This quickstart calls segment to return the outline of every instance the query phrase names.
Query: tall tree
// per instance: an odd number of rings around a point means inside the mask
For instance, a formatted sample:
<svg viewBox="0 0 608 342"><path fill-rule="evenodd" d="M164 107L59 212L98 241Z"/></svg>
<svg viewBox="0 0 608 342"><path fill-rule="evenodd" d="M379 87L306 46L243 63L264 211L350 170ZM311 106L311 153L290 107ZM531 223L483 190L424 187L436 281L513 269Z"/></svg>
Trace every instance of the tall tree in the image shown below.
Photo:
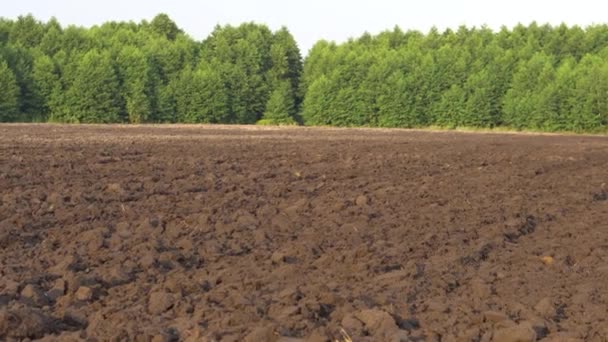
<svg viewBox="0 0 608 342"><path fill-rule="evenodd" d="M38 97L41 101L40 106L40 111L38 114L38 120L43 121L47 120L51 112L51 109L54 105L55 101L59 101L55 97L61 90L60 76L56 65L52 59L48 56L40 53L35 59L32 73L32 77L35 85L34 89Z"/></svg>
<svg viewBox="0 0 608 342"><path fill-rule="evenodd" d="M335 97L334 93L335 89L332 89L332 85L329 79L324 74L312 83L308 89L303 104L302 116L303 120L306 125L329 125L336 124L332 119L331 113L328 113L328 109L333 101Z"/></svg>
<svg viewBox="0 0 608 342"><path fill-rule="evenodd" d="M40 41L39 47L41 51L45 54L50 56L54 56L61 49L62 45L62 38L63 30L56 18L51 18L46 24L46 30Z"/></svg>
<svg viewBox="0 0 608 342"><path fill-rule="evenodd" d="M539 90L543 89L553 82L555 78L555 69L553 65L553 61L551 57L542 52L534 55L529 61L522 63L514 75L511 89L508 90L503 101L503 120L506 125L519 129L528 128L534 128L539 129L545 126L545 118L541 106L543 103Z"/></svg>
<svg viewBox="0 0 608 342"><path fill-rule="evenodd" d="M296 111L296 107L292 85L289 81L285 81L274 89L266 105L266 109L262 118L273 124L294 124L297 122L294 118Z"/></svg>
<svg viewBox="0 0 608 342"><path fill-rule="evenodd" d="M423 126L424 120L416 109L416 102L415 95L411 90L410 86L413 82L412 75L396 71L387 78L383 89L379 92L377 100L378 112L378 125L382 127L405 127L409 128Z"/></svg>
<svg viewBox="0 0 608 342"><path fill-rule="evenodd" d="M572 94L573 98L571 110L571 116L568 121L572 124L571 129L575 131L594 131L599 129L608 122L608 61L597 56L587 55L580 62L574 70L575 85Z"/></svg>
<svg viewBox="0 0 608 342"><path fill-rule="evenodd" d="M193 123L225 123L229 121L228 102L227 93L222 80L220 74L210 66L206 65L201 65L196 70L188 69L183 70L178 83L179 90L176 94L176 104L177 118L180 122Z"/></svg>
<svg viewBox="0 0 608 342"><path fill-rule="evenodd" d="M298 106L301 100L297 95L301 75L303 66L300 51L295 40L287 28L283 27L279 31L275 32L272 41L270 52L272 66L268 72L271 90L275 90L284 86L284 81L288 81L290 87L289 92L293 98L294 105Z"/></svg>
<svg viewBox="0 0 608 342"><path fill-rule="evenodd" d="M9 69L7 64L4 60L0 59L0 122L7 122L16 120L18 114L19 106L18 102L19 98L19 88L17 84L15 76L11 70Z"/></svg>
<svg viewBox="0 0 608 342"><path fill-rule="evenodd" d="M75 80L71 87L66 94L67 116L69 117L57 118L61 121L85 123L99 123L122 122L127 118L121 117L120 94L120 85L110 55L96 50L92 50L83 56L79 63L76 71Z"/></svg>
<svg viewBox="0 0 608 342"><path fill-rule="evenodd" d="M32 77L32 71L34 60L34 56L35 50L19 44L17 45L9 45L4 48L2 52L7 63L15 75L20 91L18 121L29 121L36 117L41 110L41 100L36 93L34 81Z"/></svg>
<svg viewBox="0 0 608 342"><path fill-rule="evenodd" d="M148 78L150 73L148 64L144 54L138 48L131 46L126 46L121 50L117 61L120 79L122 85L121 92L123 94L126 112L126 116L131 123L141 123L147 121L151 111L151 107L148 98L150 82Z"/></svg>
<svg viewBox="0 0 608 342"><path fill-rule="evenodd" d="M10 33L14 24L15 23L11 20L6 19L2 17L0 17L0 45L7 44L9 41Z"/></svg>
<svg viewBox="0 0 608 342"><path fill-rule="evenodd" d="M442 95L440 99L432 108L432 112L435 120L434 123L442 127L455 128L464 124L464 118L468 115L467 110L467 100L466 93L460 85L454 84L446 91Z"/></svg>
<svg viewBox="0 0 608 342"><path fill-rule="evenodd" d="M466 114L459 123L464 126L483 127L494 127L499 123L498 108L499 100L497 96L495 88L496 84L496 80L493 75L486 69L482 69L469 77L464 86L465 93L467 94L466 102L464 110Z"/></svg>
<svg viewBox="0 0 608 342"><path fill-rule="evenodd" d="M179 29L175 22L172 20L170 18L167 14L161 13L154 17L150 23L150 27L152 31L164 37L169 40L175 40L180 33L182 33L181 29Z"/></svg>
<svg viewBox="0 0 608 342"><path fill-rule="evenodd" d="M29 48L33 47L37 47L40 43L45 33L45 29L44 24L36 19L31 14L24 16L19 16L12 27L10 34L10 41L14 44Z"/></svg>

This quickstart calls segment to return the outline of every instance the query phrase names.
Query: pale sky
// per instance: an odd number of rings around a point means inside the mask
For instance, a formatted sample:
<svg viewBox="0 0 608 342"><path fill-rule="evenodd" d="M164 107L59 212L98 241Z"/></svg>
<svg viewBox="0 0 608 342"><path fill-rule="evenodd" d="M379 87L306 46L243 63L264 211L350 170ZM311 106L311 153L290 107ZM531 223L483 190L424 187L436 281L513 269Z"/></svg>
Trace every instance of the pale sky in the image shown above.
<svg viewBox="0 0 608 342"><path fill-rule="evenodd" d="M317 40L324 39L341 42L351 37L356 37L365 32L376 33L399 25L403 30L416 29L425 32L434 25L443 30L447 27L455 28L462 24L469 26L480 26L484 24L497 30L502 24L511 27L520 22L526 24L535 21L542 23L559 24L563 22L572 25L586 26L591 24L608 22L608 5L605 0L499 0L419 0L415 1L381 0L364 1L358 0L214 0L40 0L0 0L0 16L14 19L19 15L31 13L38 18L45 21L54 16L64 25L92 26L110 20L120 21L150 19L160 12L166 13L194 39L201 40L211 32L216 24L238 24L249 21L267 24L273 30L286 25L297 40L304 55Z"/></svg>

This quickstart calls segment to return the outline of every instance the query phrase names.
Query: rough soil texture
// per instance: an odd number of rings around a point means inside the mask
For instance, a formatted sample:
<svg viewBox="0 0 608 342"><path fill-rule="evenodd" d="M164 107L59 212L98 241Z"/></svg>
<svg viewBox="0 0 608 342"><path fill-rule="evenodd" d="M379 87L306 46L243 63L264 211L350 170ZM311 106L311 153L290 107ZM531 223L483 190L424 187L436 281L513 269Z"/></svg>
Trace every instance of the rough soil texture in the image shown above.
<svg viewBox="0 0 608 342"><path fill-rule="evenodd" d="M0 125L0 339L184 341L345 341L349 335L355 341L607 341L608 330L608 138L374 130L270 129L215 127Z"/></svg>

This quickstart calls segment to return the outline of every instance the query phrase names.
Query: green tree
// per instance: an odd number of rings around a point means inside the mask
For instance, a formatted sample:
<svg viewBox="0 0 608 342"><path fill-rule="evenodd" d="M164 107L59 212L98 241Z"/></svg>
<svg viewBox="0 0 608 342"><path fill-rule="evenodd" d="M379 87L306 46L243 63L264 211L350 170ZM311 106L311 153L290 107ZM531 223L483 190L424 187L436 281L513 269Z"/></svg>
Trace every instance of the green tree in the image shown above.
<svg viewBox="0 0 608 342"><path fill-rule="evenodd" d="M179 85L179 78L175 78L168 85L161 84L157 84L154 90L156 97L156 106L153 118L149 121L164 123L172 123L177 122L176 105L176 89Z"/></svg>
<svg viewBox="0 0 608 342"><path fill-rule="evenodd" d="M427 63L432 56L432 64L425 64L426 69L419 70L428 73L416 77L410 82L418 84L417 88L426 88L425 92L429 92L426 109L418 109L424 113L420 114L426 118L425 122L429 124L434 124L442 126L455 126L462 125L462 116L454 116L455 112L463 113L464 108L459 108L461 102L466 101L466 96L463 92L463 98L451 104L445 103L445 101L448 97L452 100L457 91L463 91L464 84L467 79L472 57L470 52L457 46L455 42L450 42L433 51L426 59ZM420 80L419 77L432 77L434 84L425 85L426 82ZM449 38L455 41L462 38L454 35ZM417 73L416 67L409 66L413 73ZM412 88L412 92L419 92L416 88ZM468 32L461 29L459 33ZM445 121L449 118L454 121ZM416 65L417 61L411 64Z"/></svg>
<svg viewBox="0 0 608 342"><path fill-rule="evenodd" d="M503 100L503 122L507 125L518 129L531 128L540 129L544 127L546 118L542 105L545 102L539 91L543 89L555 81L555 69L553 65L553 61L551 57L541 52L536 54L528 61L522 63L514 74L511 88L508 90Z"/></svg>
<svg viewBox="0 0 608 342"><path fill-rule="evenodd" d="M424 119L416 109L416 100L410 86L413 82L411 74L403 74L398 71L394 71L392 75L387 78L383 88L379 92L377 99L378 113L378 125L382 127L405 127L410 128L424 125Z"/></svg>
<svg viewBox="0 0 608 342"><path fill-rule="evenodd" d="M331 125L333 124L331 115L328 115L327 110L334 99L334 90L330 81L324 74L311 84L306 94L303 104L302 117L306 125Z"/></svg>
<svg viewBox="0 0 608 342"><path fill-rule="evenodd" d="M10 34L10 41L14 44L29 48L36 47L40 44L41 40L45 33L45 29L44 25L30 14L25 16L19 16L12 27Z"/></svg>
<svg viewBox="0 0 608 342"><path fill-rule="evenodd" d="M575 85L572 92L572 101L571 114L568 121L572 130L581 132L598 130L608 122L608 63L603 59L597 56L590 55L586 55L574 69L574 73Z"/></svg>
<svg viewBox="0 0 608 342"><path fill-rule="evenodd" d="M58 69L53 60L48 55L41 54L35 58L32 72L32 76L34 83L34 89L37 95L41 100L40 112L38 114L37 121L46 121L56 100L55 96L61 89L60 76L58 72Z"/></svg>
<svg viewBox="0 0 608 342"><path fill-rule="evenodd" d="M94 43L91 38L87 30L87 29L79 27L73 26L69 26L65 28L60 36L61 41L60 45L61 49L68 55L84 53L89 50L94 48ZM53 44L56 42L52 41L48 44Z"/></svg>
<svg viewBox="0 0 608 342"><path fill-rule="evenodd" d="M443 127L454 128L464 124L463 118L467 116L467 99L466 94L462 87L454 83L447 91L443 93L440 99L433 107L433 115L435 119L435 124Z"/></svg>
<svg viewBox="0 0 608 342"><path fill-rule="evenodd" d="M269 123L276 124L295 124L294 116L296 111L293 91L291 83L289 81L285 81L273 91L267 103L263 118L265 120Z"/></svg>
<svg viewBox="0 0 608 342"><path fill-rule="evenodd" d="M15 23L11 20L10 20L0 17L0 45L2 45L8 43L10 35L11 30L12 32L12 27Z"/></svg>
<svg viewBox="0 0 608 342"><path fill-rule="evenodd" d="M178 89L176 93L176 104L177 118L180 122L193 123L229 123L228 103L226 90L219 74L210 65L200 65L197 70L184 69L180 77Z"/></svg>
<svg viewBox="0 0 608 342"><path fill-rule="evenodd" d="M35 50L23 46L19 45L9 45L1 49L5 59L9 67L13 72L20 90L19 107L19 111L17 121L27 122L31 120L39 114L41 110L41 100L36 92L34 81L32 77L32 69L34 61L34 56Z"/></svg>
<svg viewBox="0 0 608 342"><path fill-rule="evenodd" d="M149 90L149 67L145 56L138 48L131 46L126 46L120 52L118 59L118 67L124 100L126 111L126 116L131 123L141 123L146 121L150 115Z"/></svg>
<svg viewBox="0 0 608 342"><path fill-rule="evenodd" d="M150 27L152 31L164 37L169 40L175 40L182 31L178 27L170 18L167 14L161 13L154 17L150 23Z"/></svg>
<svg viewBox="0 0 608 342"><path fill-rule="evenodd" d="M292 77L298 77L298 51L294 49L292 38L286 29L273 34L266 26L252 23L246 23L236 27L228 26L222 27L218 26L212 33L210 37L203 42L201 49L201 60L217 65L229 95L229 107L230 117L233 123L254 123L262 118L272 91L284 80L288 79L293 83L297 83Z"/></svg>
<svg viewBox="0 0 608 342"><path fill-rule="evenodd" d="M471 75L468 79L464 86L464 90L467 95L464 109L465 115L459 122L460 125L478 127L493 127L497 125L499 121L498 104L499 100L496 96L495 85L496 87L496 81L488 69L483 69L478 72Z"/></svg>
<svg viewBox="0 0 608 342"><path fill-rule="evenodd" d="M19 88L17 84L15 76L8 66L6 62L0 59L0 122L16 121L19 109Z"/></svg>
<svg viewBox="0 0 608 342"><path fill-rule="evenodd" d="M121 117L122 110L120 104L120 85L110 55L96 50L92 50L84 55L80 60L77 68L74 82L66 94L67 117L53 118L60 121L84 123L102 123L123 122L125 118Z"/></svg>
<svg viewBox="0 0 608 342"><path fill-rule="evenodd" d="M309 87L318 79L323 76L327 77L333 68L335 68L337 63L336 60L337 53L336 52L337 47L336 44L322 40L318 42L311 48L303 66L303 70L298 89L299 97L303 98L307 92Z"/></svg>
<svg viewBox="0 0 608 342"><path fill-rule="evenodd" d="M157 122L175 122L176 118L175 113L175 94L181 71L186 68L192 68L195 64L196 49L192 41L181 35L174 41L170 41L163 37L153 36L140 48L146 57L149 68L148 78L151 86L149 91L150 97L149 101L151 109L148 121Z"/></svg>
<svg viewBox="0 0 608 342"><path fill-rule="evenodd" d="M283 27L278 31L274 33L270 50L271 61L272 65L268 72L268 78L270 81L270 87L273 91L283 86L284 81L288 81L290 88L289 92L293 98L294 106L298 106L301 100L297 95L300 79L302 72L302 58L299 49L295 40L287 28Z"/></svg>
<svg viewBox="0 0 608 342"><path fill-rule="evenodd" d="M51 18L46 25L46 31L42 37L39 45L38 46L43 53L49 56L54 56L61 49L62 45L62 38L63 30L57 19Z"/></svg>
<svg viewBox="0 0 608 342"><path fill-rule="evenodd" d="M572 57L565 59L553 74L549 69L547 71L544 84L534 94L533 98L536 102L533 120L530 127L550 131L555 131L572 130L569 117L572 115L573 95L573 91L575 87L574 70L576 63Z"/></svg>

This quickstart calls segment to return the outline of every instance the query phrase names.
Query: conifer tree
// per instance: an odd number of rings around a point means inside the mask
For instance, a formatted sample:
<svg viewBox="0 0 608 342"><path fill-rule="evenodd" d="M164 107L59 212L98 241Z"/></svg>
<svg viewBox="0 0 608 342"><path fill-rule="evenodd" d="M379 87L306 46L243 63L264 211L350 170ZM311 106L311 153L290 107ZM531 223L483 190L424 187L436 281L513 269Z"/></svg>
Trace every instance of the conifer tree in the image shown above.
<svg viewBox="0 0 608 342"><path fill-rule="evenodd" d="M197 70L185 69L182 73L179 80L179 90L176 94L176 104L177 118L180 122L193 123L223 123L228 122L228 104L226 90L219 74L209 66L205 65L201 65Z"/></svg>
<svg viewBox="0 0 608 342"><path fill-rule="evenodd" d="M443 93L440 99L432 108L432 114L435 119L435 124L443 127L454 128L465 124L463 118L465 118L467 114L467 98L464 90L458 84L454 84L447 91Z"/></svg>
<svg viewBox="0 0 608 342"><path fill-rule="evenodd" d="M17 117L14 119L21 122L30 121L40 112L41 99L36 94L34 81L32 78L32 69L34 57L32 49L27 48L20 44L15 45L9 45L2 49L2 54L9 67L12 71L16 79L19 90L19 107Z"/></svg>
<svg viewBox="0 0 608 342"><path fill-rule="evenodd" d="M328 125L335 124L332 120L332 115L328 111L334 99L334 93L329 79L323 75L312 83L309 88L304 99L303 106L302 117L306 125Z"/></svg>
<svg viewBox="0 0 608 342"><path fill-rule="evenodd" d="M118 57L118 68L122 84L121 91L124 97L124 101L126 108L126 116L131 123L139 123L146 122L150 115L151 107L148 99L149 87L149 68L144 54L137 47L127 46L122 49Z"/></svg>
<svg viewBox="0 0 608 342"><path fill-rule="evenodd" d="M37 118L41 121L46 121L50 115L53 104L58 100L53 97L61 90L60 77L56 64L48 55L41 54L35 58L32 72L32 76L34 83L34 89L40 101L40 111Z"/></svg>
<svg viewBox="0 0 608 342"><path fill-rule="evenodd" d="M45 31L44 25L30 14L23 16L19 16L12 27L10 34L10 40L13 44L22 46L28 48L37 47L40 43Z"/></svg>
<svg viewBox="0 0 608 342"><path fill-rule="evenodd" d="M17 84L16 79L12 71L9 69L7 64L4 60L0 59L0 122L9 122L17 119L19 108L19 88Z"/></svg>
<svg viewBox="0 0 608 342"><path fill-rule="evenodd" d="M385 87L381 89L377 99L378 113L378 125L382 127L405 127L410 128L424 125L424 120L416 110L414 94L408 86L412 84L411 75L405 75L400 72L396 71L386 79Z"/></svg>
<svg viewBox="0 0 608 342"><path fill-rule="evenodd" d="M70 122L87 123L100 123L123 122L125 118L121 117L120 96L120 88L117 76L111 59L108 53L103 53L93 50L84 55L79 61L74 81L67 93L65 101L68 116L60 119Z"/></svg>
<svg viewBox="0 0 608 342"><path fill-rule="evenodd" d="M555 71L551 57L543 53L537 53L528 61L521 64L517 72L514 74L511 89L508 90L503 101L503 120L506 125L519 129L528 128L535 128L539 129L545 126L544 122L545 118L542 114L542 110L539 110L541 102L539 91L543 89L553 82L555 77Z"/></svg>
<svg viewBox="0 0 608 342"><path fill-rule="evenodd" d="M572 105L571 110L571 115L568 121L571 125L572 130L580 132L597 130L608 120L608 63L603 59L597 56L587 55L580 62L574 70L575 87L571 98L576 99Z"/></svg>
<svg viewBox="0 0 608 342"><path fill-rule="evenodd" d="M163 13L156 15L150 23L150 27L152 31L169 40L175 40L182 31L178 27L175 22L171 20L167 14Z"/></svg>
<svg viewBox="0 0 608 342"><path fill-rule="evenodd" d="M553 131L572 130L570 121L573 112L572 107L577 102L574 96L575 86L575 78L574 69L577 63L573 58L562 60L561 65L557 68L554 81L541 90L540 95L542 100L544 112L539 113L538 117L543 119L543 124L542 129L549 131Z"/></svg>
<svg viewBox="0 0 608 342"><path fill-rule="evenodd" d="M272 124L295 124L296 122L294 118L296 108L295 107L295 102L291 83L289 81L285 81L277 87L272 93L267 103L265 113L264 111L263 119Z"/></svg>
<svg viewBox="0 0 608 342"><path fill-rule="evenodd" d="M497 109L498 101L495 90L496 81L487 69L483 69L478 72L471 75L468 79L464 86L464 90L467 95L464 109L465 115L458 123L464 126L483 127L494 127L499 121Z"/></svg>
<svg viewBox="0 0 608 342"><path fill-rule="evenodd" d="M271 89L274 90L283 86L283 81L288 81L290 87L289 92L293 98L294 106L298 106L301 100L297 95L300 79L302 72L302 58L299 49L295 40L287 28L283 27L278 31L274 33L270 54L272 66L268 72L269 76Z"/></svg>

